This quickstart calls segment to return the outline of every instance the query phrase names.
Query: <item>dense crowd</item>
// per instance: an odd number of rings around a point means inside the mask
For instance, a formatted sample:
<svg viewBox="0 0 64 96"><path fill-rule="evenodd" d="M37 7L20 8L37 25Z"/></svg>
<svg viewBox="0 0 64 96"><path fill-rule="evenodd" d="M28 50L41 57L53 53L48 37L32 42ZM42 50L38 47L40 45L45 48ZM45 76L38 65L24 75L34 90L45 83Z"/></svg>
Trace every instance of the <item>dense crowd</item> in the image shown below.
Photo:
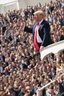
<svg viewBox="0 0 64 96"><path fill-rule="evenodd" d="M33 23L34 22L33 18L33 14L36 10L40 9L43 10L43 11L45 15L45 19L50 22L49 23L51 28L50 34L51 32L51 37L53 41L53 42L57 42L61 40L64 40L64 1L60 0L55 2L51 1L50 3L46 4L43 6L39 3L38 5L34 6L27 6L27 8L23 9L10 11L10 9L5 15L1 14L0 15L0 96L37 96L37 92L38 88L42 87L51 81L55 79L56 79L56 82L53 84L52 84L43 90L42 93L45 96L60 96L61 93L64 92L64 86L63 84L62 86L62 81L64 85L64 78L64 77L58 78L61 74L60 72L57 72L57 69L64 68L64 51L62 51L60 55L60 59L58 63L57 64L56 59L54 55L52 54L48 55L44 60L43 63L40 59L40 54L36 55L36 52L34 51L33 44L33 39L31 34L29 33L22 32L22 28L21 27L22 23L24 23L30 27ZM62 96L64 96L63 94Z"/></svg>

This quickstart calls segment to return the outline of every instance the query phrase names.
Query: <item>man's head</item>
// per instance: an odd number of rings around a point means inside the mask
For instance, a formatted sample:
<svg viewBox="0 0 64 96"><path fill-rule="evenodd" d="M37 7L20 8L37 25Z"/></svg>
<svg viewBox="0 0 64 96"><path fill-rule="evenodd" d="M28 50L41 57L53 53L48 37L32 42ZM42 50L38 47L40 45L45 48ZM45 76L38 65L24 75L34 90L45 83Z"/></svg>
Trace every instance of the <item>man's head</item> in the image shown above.
<svg viewBox="0 0 64 96"><path fill-rule="evenodd" d="M39 11L34 12L34 18L36 22L40 22L44 17L44 12L41 10L37 10Z"/></svg>

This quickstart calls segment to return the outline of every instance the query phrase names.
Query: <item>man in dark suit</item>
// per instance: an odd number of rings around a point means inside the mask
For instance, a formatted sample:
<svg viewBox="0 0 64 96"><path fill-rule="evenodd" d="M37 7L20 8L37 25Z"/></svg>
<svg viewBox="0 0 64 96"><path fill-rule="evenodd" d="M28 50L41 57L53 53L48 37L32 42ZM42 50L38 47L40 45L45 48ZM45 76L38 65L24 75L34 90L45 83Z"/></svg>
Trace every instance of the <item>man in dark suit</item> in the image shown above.
<svg viewBox="0 0 64 96"><path fill-rule="evenodd" d="M30 28L26 26L24 28L25 33L26 32L33 33L33 36L35 36L36 33L36 37L34 37L34 42L35 41L37 41L37 44L34 46L37 51L41 50L48 45L52 43L52 41L50 35L50 26L48 22L44 19L44 12L43 14L42 10L37 10L39 11L34 12L34 16L35 22L31 28ZM34 31L36 30L37 32ZM37 27L38 28L36 28L36 27ZM35 38L36 38L36 39L35 40ZM36 47L37 47L37 48L36 49Z"/></svg>

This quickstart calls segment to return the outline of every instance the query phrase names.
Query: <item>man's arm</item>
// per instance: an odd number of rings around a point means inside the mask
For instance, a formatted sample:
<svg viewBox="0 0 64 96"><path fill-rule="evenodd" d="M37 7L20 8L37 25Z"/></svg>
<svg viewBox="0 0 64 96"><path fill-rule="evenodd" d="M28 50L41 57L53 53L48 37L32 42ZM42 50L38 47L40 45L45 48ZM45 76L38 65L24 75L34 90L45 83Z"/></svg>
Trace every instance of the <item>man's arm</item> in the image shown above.
<svg viewBox="0 0 64 96"><path fill-rule="evenodd" d="M32 27L30 28L24 24L26 23L24 22L22 22L21 25L21 30L25 32L32 33Z"/></svg>
<svg viewBox="0 0 64 96"><path fill-rule="evenodd" d="M50 28L49 24L47 24L42 28L41 33L42 34L44 35L41 35L42 43L40 47L40 50L43 50L45 46L46 47L48 45L50 38Z"/></svg>
<svg viewBox="0 0 64 96"><path fill-rule="evenodd" d="M51 39L50 38L50 28L49 24L46 24L42 29L42 30L41 34L44 34L42 35L41 36L42 40L42 44L41 45L45 47L46 46L48 45Z"/></svg>
<svg viewBox="0 0 64 96"><path fill-rule="evenodd" d="M27 33L32 33L32 28L30 28L26 26L24 27L24 31L29 32Z"/></svg>

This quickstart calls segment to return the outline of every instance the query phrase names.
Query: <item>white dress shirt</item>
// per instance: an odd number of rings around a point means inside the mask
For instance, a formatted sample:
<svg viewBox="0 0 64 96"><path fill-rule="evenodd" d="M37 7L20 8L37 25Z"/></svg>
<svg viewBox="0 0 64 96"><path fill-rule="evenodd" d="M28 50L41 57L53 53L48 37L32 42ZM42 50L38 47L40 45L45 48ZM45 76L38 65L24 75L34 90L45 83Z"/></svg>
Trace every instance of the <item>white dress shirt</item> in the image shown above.
<svg viewBox="0 0 64 96"><path fill-rule="evenodd" d="M38 43L42 43L42 40L40 36L39 37L39 32L37 32L37 41ZM39 22L39 26L43 20L43 19ZM38 31L38 30L37 29L37 31Z"/></svg>

